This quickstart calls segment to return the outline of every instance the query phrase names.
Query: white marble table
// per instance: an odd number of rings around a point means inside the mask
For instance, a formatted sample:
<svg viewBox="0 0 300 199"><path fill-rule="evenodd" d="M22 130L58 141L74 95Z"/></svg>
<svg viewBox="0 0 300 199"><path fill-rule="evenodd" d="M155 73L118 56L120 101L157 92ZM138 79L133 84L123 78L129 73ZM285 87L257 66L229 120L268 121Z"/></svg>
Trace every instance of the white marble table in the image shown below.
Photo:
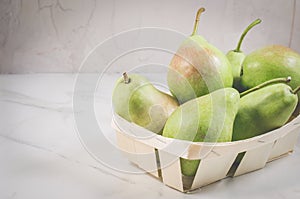
<svg viewBox="0 0 300 199"><path fill-rule="evenodd" d="M183 194L164 185L159 181L145 173L135 174L124 172L119 172L103 165L92 157L83 146L76 131L76 127L72 107L72 100L74 83L76 79L76 75L58 74L31 74L29 75L0 75L0 82L0 199L7 199L16 198L24 199L41 198L45 199L64 198L85 198L89 199L112 198L196 198L300 198L300 141L298 141L293 154L282 159L269 163L264 169L238 177L226 179L203 188L191 194ZM97 104L105 108L104 112L110 110L110 102L111 86L117 77L116 75L103 75L106 83L99 95L95 95ZM99 114L99 121L105 124L103 128L107 136L113 140L114 132L108 124L111 118L111 114ZM120 161L119 166L132 170L137 169L120 155L110 151L105 152Z"/></svg>

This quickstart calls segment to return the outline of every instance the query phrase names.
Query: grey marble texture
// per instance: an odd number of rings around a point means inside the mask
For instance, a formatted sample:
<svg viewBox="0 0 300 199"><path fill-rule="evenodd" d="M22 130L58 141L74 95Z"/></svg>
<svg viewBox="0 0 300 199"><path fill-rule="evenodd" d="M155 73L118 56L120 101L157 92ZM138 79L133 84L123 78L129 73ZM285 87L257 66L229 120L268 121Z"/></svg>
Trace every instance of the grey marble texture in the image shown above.
<svg viewBox="0 0 300 199"><path fill-rule="evenodd" d="M261 18L264 22L247 36L242 49L247 53L253 50L268 44L280 44L291 47L300 53L300 16L300 0L245 0L241 1L235 0L205 0L201 1L195 0L188 1L172 0L161 1L131 0L35 0L1 0L0 5L0 73L27 73L50 72L78 72L82 61L95 46L109 38L124 31L146 27L156 27L170 29L187 36L191 33L196 10L203 5L207 10L201 19L199 33L212 43L225 52L235 47L239 36L244 28L252 21L257 18ZM131 55L132 57L142 61L146 59L150 60L158 58L156 54L151 52L142 51L138 54ZM161 55L158 60L160 64L169 64L169 56ZM89 72L98 72L103 70L106 66L98 66ZM131 59L129 58L122 62L123 65L132 64ZM157 38L146 38L152 42ZM125 42L133 43L134 39ZM115 68L114 72L121 72Z"/></svg>
<svg viewBox="0 0 300 199"><path fill-rule="evenodd" d="M285 158L269 163L264 169L235 178L229 178L205 187L191 194L183 194L166 186L128 162L116 147L115 133L110 124L112 116L111 95L114 83L122 71L146 72L146 76L164 91L166 83L165 77L166 67L182 38L190 34L193 26L195 13L199 7L204 6L206 11L201 18L199 33L224 52L235 47L238 38L242 31L250 22L259 17L264 21L251 32L244 41L243 50L247 53L264 45L276 43L291 47L300 53L300 0L294 0L222 0L185 1L173 0L160 1L129 0L0 0L0 75L0 150L0 199L61 198L126 198L268 198L300 198L299 168L300 160L300 139L293 154ZM91 136L88 125L78 129L77 116L86 113L84 108L74 109L74 95L83 101L93 98L93 113L103 137ZM74 92L78 78L75 74L80 71L87 73L80 85L94 89L92 93ZM155 34L142 30L146 27L155 27L164 30ZM99 142L95 147L85 142L85 137ZM158 48L160 44L172 50L168 52ZM157 48L141 48L146 43ZM91 80L97 80L97 85L91 85ZM130 30L134 30L132 34L125 36ZM112 146L108 151L107 144Z"/></svg>
<svg viewBox="0 0 300 199"><path fill-rule="evenodd" d="M146 174L131 164L117 151L111 151L100 144L104 141L100 139L98 148L105 152L112 162L110 166L106 166L92 157L93 151L89 151L80 138L81 133L88 135L89 131L77 132L73 109L74 86L76 82L76 75L68 74L28 74L26 75L0 75L0 193L0 199L65 198L79 199L84 198L90 199L109 198L174 198L263 198L284 198L295 199L300 197L300 173L299 169L300 161L300 141L299 138L294 153L286 157L270 163L263 169L234 178L229 178L205 187L191 194L183 194L164 185L158 180ZM110 126L111 116L111 90L119 74L103 74L87 74L89 79L94 78L99 78L99 85L93 94L95 103L95 113L103 132L112 145L115 145L114 132ZM162 75L156 74L148 74L154 82L163 79ZM117 166L129 172L120 172L116 170ZM76 113L80 114L80 110Z"/></svg>

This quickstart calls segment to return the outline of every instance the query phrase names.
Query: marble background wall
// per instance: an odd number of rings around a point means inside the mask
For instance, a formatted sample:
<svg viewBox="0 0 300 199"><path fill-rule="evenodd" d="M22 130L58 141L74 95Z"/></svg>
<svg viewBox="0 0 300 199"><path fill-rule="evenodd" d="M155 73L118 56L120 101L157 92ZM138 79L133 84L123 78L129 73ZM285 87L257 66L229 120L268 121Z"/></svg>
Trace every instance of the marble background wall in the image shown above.
<svg viewBox="0 0 300 199"><path fill-rule="evenodd" d="M191 0L187 1L177 0L152 1L142 0L21 0L0 0L0 73L30 73L53 72L77 72L82 61L92 48L109 37L126 30L142 27L161 27L175 30L189 36L193 25L195 13L198 7L202 6L206 7L205 16L201 17L201 25L198 32L224 52L235 47L238 38L242 31L250 22L259 17L263 20L262 24L255 28L245 39L243 49L247 53L266 44L280 44L289 46L300 53L300 0L205 0ZM137 60L153 59L151 54L135 54ZM103 70L104 66L97 66L89 72L99 72ZM169 56L159 58L162 64L168 64ZM123 64L130 64L131 59L124 59Z"/></svg>

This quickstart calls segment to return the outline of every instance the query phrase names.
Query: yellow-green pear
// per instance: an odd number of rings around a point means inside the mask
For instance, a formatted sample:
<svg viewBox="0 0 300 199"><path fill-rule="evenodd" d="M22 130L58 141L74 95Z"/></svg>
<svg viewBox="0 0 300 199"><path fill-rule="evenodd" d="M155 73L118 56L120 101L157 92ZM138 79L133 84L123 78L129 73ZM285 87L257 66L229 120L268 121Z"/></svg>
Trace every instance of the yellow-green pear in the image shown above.
<svg viewBox="0 0 300 199"><path fill-rule="evenodd" d="M168 119L164 128L162 135L166 137L197 142L229 142L232 138L233 124L238 108L240 96L237 90L233 88L222 88L224 89L219 89L211 93L189 101L179 106L171 115ZM200 160L191 160L181 159L181 166L183 175L190 176L195 175Z"/></svg>
<svg viewBox="0 0 300 199"><path fill-rule="evenodd" d="M128 121L135 123L157 134L161 134L163 128L167 119L172 112L178 107L178 103L176 99L170 95L163 92L154 87L146 78L138 74L132 74L128 75L124 72L123 77L117 80L113 93L112 98L112 102L114 110L116 113Z"/></svg>

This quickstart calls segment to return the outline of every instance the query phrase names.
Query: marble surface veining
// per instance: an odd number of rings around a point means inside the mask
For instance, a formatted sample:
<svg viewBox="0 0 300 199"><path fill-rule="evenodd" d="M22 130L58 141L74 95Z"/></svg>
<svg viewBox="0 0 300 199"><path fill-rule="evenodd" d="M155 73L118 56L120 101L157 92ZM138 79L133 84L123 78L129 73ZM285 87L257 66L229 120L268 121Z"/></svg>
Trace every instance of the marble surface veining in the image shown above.
<svg viewBox="0 0 300 199"><path fill-rule="evenodd" d="M77 72L84 57L97 45L112 36L135 28L152 27L167 28L189 36L193 27L195 12L199 7L204 6L206 11L201 18L199 33L224 52L235 48L238 38L245 27L258 17L264 21L248 34L243 45L243 51L247 53L268 44L280 44L291 47L300 53L299 40L300 36L300 5L299 0L246 0L242 1L232 0L205 0L201 1L193 0L183 2L179 0L154 1L126 0L128 1L116 0L111 1L103 0L1 0L0 5L0 73L25 73L48 72ZM134 56L140 59L153 59L154 54L145 52ZM169 57L161 56L158 63L169 64ZM91 70L90 72L99 72L106 66L100 66ZM131 63L129 59L123 61L124 65ZM134 38L127 42L135 42ZM156 38L149 38L150 41Z"/></svg>
<svg viewBox="0 0 300 199"><path fill-rule="evenodd" d="M36 74L32 75L0 75L0 195L0 199L59 198L86 198L90 199L111 198L206 198L300 198L299 170L300 158L300 140L298 140L294 153L282 159L270 163L263 169L235 178L229 178L205 187L191 194L183 194L164 185L158 180L146 174L139 170L139 175L127 172L119 172L106 166L92 158L83 146L77 134L72 105L73 90L76 76L68 74ZM104 110L95 110L98 114L99 120L104 123L103 132L110 135L113 142L114 132L109 125L111 119L110 104L111 89L120 74L105 74L101 77L105 83L101 91L95 93L95 103L100 107L108 107ZM111 155L118 163L127 168L136 169L134 165L130 164L121 154L106 151L107 155ZM147 74L157 79L162 78L157 74Z"/></svg>

